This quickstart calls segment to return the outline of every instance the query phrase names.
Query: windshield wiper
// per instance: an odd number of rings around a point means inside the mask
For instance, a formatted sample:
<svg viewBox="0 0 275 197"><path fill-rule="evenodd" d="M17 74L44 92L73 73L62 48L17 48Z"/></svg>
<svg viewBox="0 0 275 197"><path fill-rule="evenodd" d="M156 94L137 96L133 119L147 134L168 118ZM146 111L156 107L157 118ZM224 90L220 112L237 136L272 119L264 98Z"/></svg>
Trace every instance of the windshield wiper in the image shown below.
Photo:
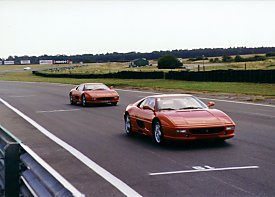
<svg viewBox="0 0 275 197"><path fill-rule="evenodd" d="M183 107L185 108L180 108L180 110L185 109L203 109L200 107Z"/></svg>
<svg viewBox="0 0 275 197"><path fill-rule="evenodd" d="M158 109L161 110L176 110L173 108L160 108L162 109Z"/></svg>
<svg viewBox="0 0 275 197"><path fill-rule="evenodd" d="M96 90L107 90L103 88L99 88L97 89L93 89Z"/></svg>

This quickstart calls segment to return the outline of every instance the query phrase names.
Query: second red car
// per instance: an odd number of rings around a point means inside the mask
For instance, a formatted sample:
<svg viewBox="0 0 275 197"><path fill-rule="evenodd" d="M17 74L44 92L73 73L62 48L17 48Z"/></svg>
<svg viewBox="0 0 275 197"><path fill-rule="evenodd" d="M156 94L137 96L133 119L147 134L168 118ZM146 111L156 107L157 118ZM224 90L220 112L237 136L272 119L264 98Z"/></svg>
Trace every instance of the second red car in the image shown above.
<svg viewBox="0 0 275 197"><path fill-rule="evenodd" d="M111 88L107 87L105 84L101 83L83 83L76 87L71 90L69 94L70 104L75 104L79 103L83 106L87 106L89 104L96 104L109 103L113 105L116 105L119 101L119 95L116 91Z"/></svg>

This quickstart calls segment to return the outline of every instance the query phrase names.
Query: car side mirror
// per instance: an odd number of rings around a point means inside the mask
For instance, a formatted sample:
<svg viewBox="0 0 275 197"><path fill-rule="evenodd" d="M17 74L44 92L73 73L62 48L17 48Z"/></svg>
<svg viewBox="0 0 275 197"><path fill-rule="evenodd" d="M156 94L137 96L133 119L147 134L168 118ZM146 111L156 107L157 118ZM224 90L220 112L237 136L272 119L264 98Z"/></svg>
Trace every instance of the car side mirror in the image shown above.
<svg viewBox="0 0 275 197"><path fill-rule="evenodd" d="M208 102L208 105L206 106L211 107L215 105L215 102Z"/></svg>
<svg viewBox="0 0 275 197"><path fill-rule="evenodd" d="M154 109L147 105L144 105L143 108L145 110L149 110L154 111Z"/></svg>
<svg viewBox="0 0 275 197"><path fill-rule="evenodd" d="M74 89L78 90L79 86L78 86Z"/></svg>

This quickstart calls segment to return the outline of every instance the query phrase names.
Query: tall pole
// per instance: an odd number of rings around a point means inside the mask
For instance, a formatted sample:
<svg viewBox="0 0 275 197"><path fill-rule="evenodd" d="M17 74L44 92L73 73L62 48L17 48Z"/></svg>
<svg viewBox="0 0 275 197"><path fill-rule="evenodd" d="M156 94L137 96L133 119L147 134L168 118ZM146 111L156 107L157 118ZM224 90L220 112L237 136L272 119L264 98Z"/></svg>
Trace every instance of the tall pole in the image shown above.
<svg viewBox="0 0 275 197"><path fill-rule="evenodd" d="M205 71L204 60L205 56L203 55L202 54L203 62L203 71Z"/></svg>

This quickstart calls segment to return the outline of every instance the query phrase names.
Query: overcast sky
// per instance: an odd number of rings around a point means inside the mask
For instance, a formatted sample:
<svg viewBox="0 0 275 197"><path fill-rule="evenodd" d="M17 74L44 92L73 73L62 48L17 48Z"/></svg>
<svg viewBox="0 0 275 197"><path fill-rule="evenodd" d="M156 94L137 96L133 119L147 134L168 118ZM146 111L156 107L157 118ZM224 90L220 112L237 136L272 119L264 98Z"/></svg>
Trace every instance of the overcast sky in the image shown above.
<svg viewBox="0 0 275 197"><path fill-rule="evenodd" d="M53 1L41 0L0 0L0 57L6 58L10 55L14 56L31 55L41 55L46 54L50 55L65 54L69 55L82 54L93 54L119 52L150 52L156 50L164 50L227 47L245 46L250 47L275 46L275 1L247 1L223 1L213 0L189 1L179 0L175 1L167 0L136 1L132 0L108 0L101 1L89 0L57 0Z"/></svg>

